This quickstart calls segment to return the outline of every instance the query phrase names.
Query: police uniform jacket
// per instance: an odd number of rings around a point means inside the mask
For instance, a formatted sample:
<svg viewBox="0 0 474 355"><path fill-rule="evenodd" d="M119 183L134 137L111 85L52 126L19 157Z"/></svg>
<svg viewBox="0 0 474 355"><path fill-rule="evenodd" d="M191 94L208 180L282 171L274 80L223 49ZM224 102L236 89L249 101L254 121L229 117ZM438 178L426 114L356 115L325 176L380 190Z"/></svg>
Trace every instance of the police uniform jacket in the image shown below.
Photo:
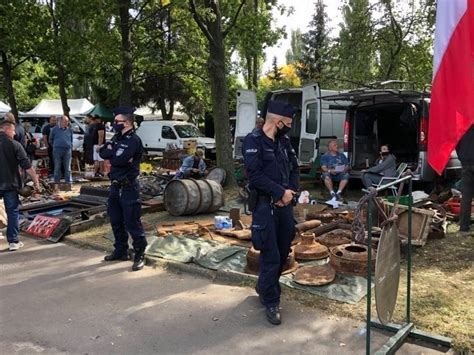
<svg viewBox="0 0 474 355"><path fill-rule="evenodd" d="M109 179L120 181L127 180L131 182L135 180L139 174L139 167L143 152L143 148L141 140L136 134L134 130L130 130L124 134L118 133L111 142L108 142L102 146L99 152L101 158L110 160L111 168L109 175ZM112 149L108 149L108 144L112 144Z"/></svg>
<svg viewBox="0 0 474 355"><path fill-rule="evenodd" d="M299 183L299 173L298 164L295 152L290 143L290 139L285 135L276 137L274 141L266 135L261 128L247 135L243 143L242 149L245 165L248 175L250 188L257 190L260 195L271 196L274 202L281 199L286 189L297 191Z"/></svg>

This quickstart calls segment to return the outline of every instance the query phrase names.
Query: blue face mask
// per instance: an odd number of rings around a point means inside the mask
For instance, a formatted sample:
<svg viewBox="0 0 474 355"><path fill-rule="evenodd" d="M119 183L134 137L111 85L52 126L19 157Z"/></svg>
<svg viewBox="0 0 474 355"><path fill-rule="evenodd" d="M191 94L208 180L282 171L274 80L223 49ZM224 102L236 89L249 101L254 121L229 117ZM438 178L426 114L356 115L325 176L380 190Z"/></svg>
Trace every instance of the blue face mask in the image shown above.
<svg viewBox="0 0 474 355"><path fill-rule="evenodd" d="M115 132L121 132L124 128L124 124L122 123L114 123L112 126Z"/></svg>

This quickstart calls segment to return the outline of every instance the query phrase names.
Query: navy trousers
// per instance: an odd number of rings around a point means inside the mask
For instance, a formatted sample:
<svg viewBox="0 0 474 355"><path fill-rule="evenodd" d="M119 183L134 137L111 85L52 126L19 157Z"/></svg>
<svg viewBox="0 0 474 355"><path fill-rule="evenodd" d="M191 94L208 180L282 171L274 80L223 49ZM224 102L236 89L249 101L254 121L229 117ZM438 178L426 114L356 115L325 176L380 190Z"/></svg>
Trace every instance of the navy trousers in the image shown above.
<svg viewBox="0 0 474 355"><path fill-rule="evenodd" d="M469 231L471 220L471 207L474 191L474 166L463 166L462 169L461 181L462 185L461 189L462 191L461 209L459 222L461 231Z"/></svg>
<svg viewBox="0 0 474 355"><path fill-rule="evenodd" d="M279 281L282 271L287 259L295 232L294 226L293 209L292 205L280 208L271 206L269 202L259 202L256 207L253 213L252 228L252 241L255 248L260 251L259 269L259 276L257 284L257 289L266 307L271 307L279 305L281 290Z"/></svg>
<svg viewBox="0 0 474 355"><path fill-rule="evenodd" d="M147 244L143 227L141 221L141 203L139 197L139 184L136 182L128 187L121 188L111 185L108 203L108 211L115 240L114 246L117 253L122 254L126 254L128 249L128 233L132 236L134 250L144 250Z"/></svg>

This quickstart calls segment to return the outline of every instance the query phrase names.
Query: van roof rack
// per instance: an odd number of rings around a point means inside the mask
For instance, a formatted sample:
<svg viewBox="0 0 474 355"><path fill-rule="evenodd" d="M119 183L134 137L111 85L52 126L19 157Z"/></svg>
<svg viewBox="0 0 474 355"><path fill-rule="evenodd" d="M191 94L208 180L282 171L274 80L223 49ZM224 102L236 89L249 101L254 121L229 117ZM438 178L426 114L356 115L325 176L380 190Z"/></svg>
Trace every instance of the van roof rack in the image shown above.
<svg viewBox="0 0 474 355"><path fill-rule="evenodd" d="M415 83L411 81L393 80L387 80L385 81L377 81L370 83L369 83L367 88L374 89L383 89L387 88L396 89L396 88L400 89L404 89L411 90L415 91ZM400 87L395 87L398 86Z"/></svg>

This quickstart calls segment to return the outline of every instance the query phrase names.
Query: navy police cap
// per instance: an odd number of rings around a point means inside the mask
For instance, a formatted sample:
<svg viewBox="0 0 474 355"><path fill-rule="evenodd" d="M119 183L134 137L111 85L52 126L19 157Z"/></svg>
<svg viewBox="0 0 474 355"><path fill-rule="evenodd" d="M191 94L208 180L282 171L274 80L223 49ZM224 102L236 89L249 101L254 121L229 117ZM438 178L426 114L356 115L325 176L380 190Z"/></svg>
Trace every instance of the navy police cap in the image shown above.
<svg viewBox="0 0 474 355"><path fill-rule="evenodd" d="M120 114L133 114L135 110L135 108L128 106L121 106L114 108L113 111L114 116L116 116Z"/></svg>
<svg viewBox="0 0 474 355"><path fill-rule="evenodd" d="M274 101L270 100L268 103L268 108L267 113L271 113L282 116L290 118L293 118L295 111L292 105L287 104L282 102Z"/></svg>

